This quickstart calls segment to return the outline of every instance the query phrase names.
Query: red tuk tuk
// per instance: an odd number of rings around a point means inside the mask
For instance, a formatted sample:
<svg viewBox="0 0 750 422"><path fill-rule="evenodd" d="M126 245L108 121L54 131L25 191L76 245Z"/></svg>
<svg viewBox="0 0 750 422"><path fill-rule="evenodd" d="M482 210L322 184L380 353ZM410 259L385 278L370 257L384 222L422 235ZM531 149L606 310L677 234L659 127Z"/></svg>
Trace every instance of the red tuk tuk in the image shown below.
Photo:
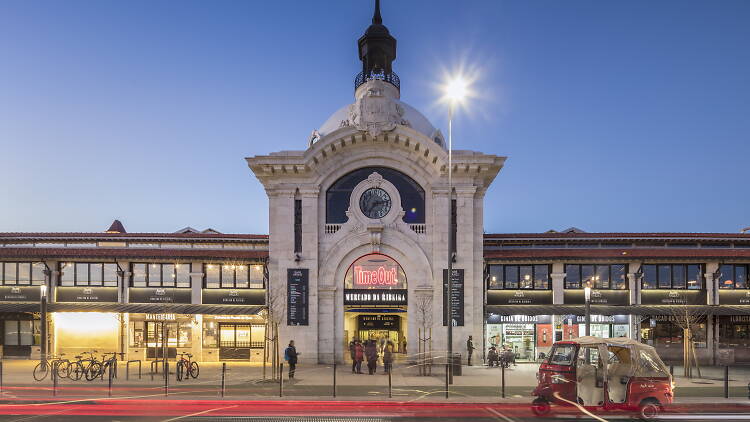
<svg viewBox="0 0 750 422"><path fill-rule="evenodd" d="M653 347L627 338L602 338L586 336L574 340L555 342L549 355L540 366L537 376L538 384L533 393L537 397L532 404L532 411L539 416L550 413L552 404L576 406L586 411L617 411L636 412L640 418L648 420L656 418L666 404L672 404L673 396L672 378L667 367L662 361Z"/></svg>

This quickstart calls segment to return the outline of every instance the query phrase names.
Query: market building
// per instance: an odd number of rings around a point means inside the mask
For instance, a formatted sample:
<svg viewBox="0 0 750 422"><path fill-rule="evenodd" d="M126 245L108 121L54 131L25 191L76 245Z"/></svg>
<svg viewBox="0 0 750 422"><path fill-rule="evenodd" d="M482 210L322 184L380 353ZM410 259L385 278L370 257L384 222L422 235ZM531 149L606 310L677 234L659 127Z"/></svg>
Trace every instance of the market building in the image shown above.
<svg viewBox="0 0 750 422"><path fill-rule="evenodd" d="M585 329L585 287L591 287L591 334L603 337L629 337L654 345L666 361L681 361L685 319L691 322L696 354L703 363L750 362L750 233L587 233L577 229L523 234L484 234L485 194L503 167L506 157L454 149L450 168L446 138L424 115L400 99L401 81L393 69L397 47L377 8L371 24L357 43L362 70L354 79L354 100L333 113L300 149L246 158L248 166L267 191L269 211L269 235L229 234L187 228L174 233L128 233L117 220L105 233L0 233L0 339L3 357L39 358L44 343L49 353L73 355L84 351L117 352L127 359L156 359L186 351L203 361L262 361L270 327L278 324L280 343L294 340L304 363L342 362L348 358L348 343L355 339L392 341L396 350L411 360L426 337L437 356L447 350L446 326L454 325L454 350L462 353L469 334L484 353L492 345L512 348L519 361L538 361L555 341L583 336ZM447 293L448 257L452 257L453 292ZM448 299L453 305L453 315L444 315Z"/></svg>

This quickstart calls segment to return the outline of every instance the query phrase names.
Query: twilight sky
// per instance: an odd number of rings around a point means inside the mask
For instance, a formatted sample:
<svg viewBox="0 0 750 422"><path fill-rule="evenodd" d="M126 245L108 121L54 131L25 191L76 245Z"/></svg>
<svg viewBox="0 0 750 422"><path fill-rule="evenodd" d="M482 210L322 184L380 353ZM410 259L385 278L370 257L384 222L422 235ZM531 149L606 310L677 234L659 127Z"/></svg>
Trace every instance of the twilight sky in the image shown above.
<svg viewBox="0 0 750 422"><path fill-rule="evenodd" d="M353 78L360 69L355 41L370 23L372 0L306 1L231 1L95 0L47 1L5 0L0 3L0 231L102 231L117 217L130 232L171 232L186 226L232 232L267 233L268 208L264 191L242 158L284 149L304 149L311 130L319 127L335 110L353 101ZM508 156L507 163L486 196L485 228L487 232L535 232L576 226L587 231L737 231L750 222L750 1L514 1L382 0L383 21L398 41L398 57L393 67L402 80L402 99L420 110L446 133L446 111L435 103L440 94L435 87L445 71L462 66L479 75L474 87L481 95L455 120L454 147Z"/></svg>

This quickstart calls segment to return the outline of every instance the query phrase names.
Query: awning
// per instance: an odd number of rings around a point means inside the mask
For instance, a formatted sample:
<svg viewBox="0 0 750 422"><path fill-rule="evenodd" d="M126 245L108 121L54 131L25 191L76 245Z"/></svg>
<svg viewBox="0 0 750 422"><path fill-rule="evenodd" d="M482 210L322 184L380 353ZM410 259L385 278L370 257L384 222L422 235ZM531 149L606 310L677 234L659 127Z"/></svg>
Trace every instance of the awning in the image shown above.
<svg viewBox="0 0 750 422"><path fill-rule="evenodd" d="M590 314L603 315L684 315L686 312L694 316L711 315L750 315L750 305L690 305L684 306L650 305L611 306L591 305ZM488 305L486 309L487 313L502 315L585 315L585 305Z"/></svg>
<svg viewBox="0 0 750 422"><path fill-rule="evenodd" d="M266 306L222 305L190 304L141 304L133 303L129 304L111 303L50 303L47 308L48 312L93 312L136 313L151 313L158 314L163 313L186 314L222 315L256 315ZM17 302L0 303L0 312L40 312L40 303Z"/></svg>

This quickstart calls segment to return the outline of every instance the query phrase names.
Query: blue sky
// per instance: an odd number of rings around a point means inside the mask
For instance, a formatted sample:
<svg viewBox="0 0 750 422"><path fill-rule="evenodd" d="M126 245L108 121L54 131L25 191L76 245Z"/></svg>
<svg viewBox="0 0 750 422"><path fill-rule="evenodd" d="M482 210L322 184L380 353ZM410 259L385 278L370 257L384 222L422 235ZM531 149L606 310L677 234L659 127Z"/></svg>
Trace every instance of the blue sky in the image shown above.
<svg viewBox="0 0 750 422"><path fill-rule="evenodd" d="M267 233L268 210L264 191L242 158L284 149L304 149L308 135L341 106L352 101L354 75L360 70L355 41L369 24L372 0L342 1L41 1L5 0L0 3L0 198L0 231L101 231L119 217L129 231L173 231L186 226L232 232ZM382 1L383 20L398 41L398 58L393 67L402 80L402 99L419 109L445 133L445 111L435 104L439 94L434 86L445 70L464 66L480 74L474 88L483 95L455 120L454 147L508 156L507 164L485 197L486 232L531 232L575 226L588 231L735 231L750 225L750 24L750 1Z"/></svg>

